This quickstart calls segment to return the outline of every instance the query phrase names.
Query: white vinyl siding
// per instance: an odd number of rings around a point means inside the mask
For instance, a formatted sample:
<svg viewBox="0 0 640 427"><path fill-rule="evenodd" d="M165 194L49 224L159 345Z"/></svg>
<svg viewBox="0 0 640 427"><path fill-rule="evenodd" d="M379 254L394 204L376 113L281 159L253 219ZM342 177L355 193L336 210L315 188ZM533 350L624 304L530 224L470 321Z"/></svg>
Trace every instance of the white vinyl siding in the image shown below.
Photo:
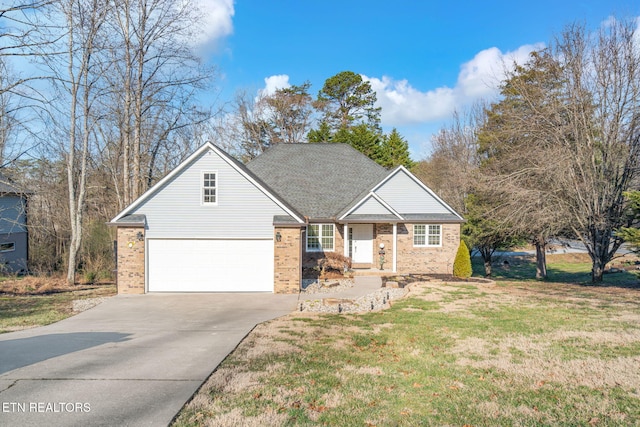
<svg viewBox="0 0 640 427"><path fill-rule="evenodd" d="M335 231L333 224L312 224L307 226L306 239L306 252L318 252L322 251L326 252L330 252L334 251Z"/></svg>
<svg viewBox="0 0 640 427"><path fill-rule="evenodd" d="M130 214L145 214L148 227L145 234L147 238L213 238L217 239L234 238L273 238L273 216L278 215L287 215L286 211L278 205L244 176L213 151L205 151L171 179L158 188L143 202L130 212ZM214 209L202 203L203 171L216 171L216 198L217 204Z"/></svg>
<svg viewBox="0 0 640 427"><path fill-rule="evenodd" d="M436 247L441 246L442 229L441 225L419 224L413 224L413 243L415 247Z"/></svg>
<svg viewBox="0 0 640 427"><path fill-rule="evenodd" d="M427 191L410 177L403 171L399 171L374 192L379 196L398 213L403 214L418 214L422 213L439 214L446 214L453 213L435 197Z"/></svg>
<svg viewBox="0 0 640 427"><path fill-rule="evenodd" d="M213 206L217 205L217 172L212 171L202 172L202 204L205 205Z"/></svg>
<svg viewBox="0 0 640 427"><path fill-rule="evenodd" d="M390 215L394 214L381 203L373 197L369 196L360 206L350 213L350 215L376 215L380 214L385 215Z"/></svg>

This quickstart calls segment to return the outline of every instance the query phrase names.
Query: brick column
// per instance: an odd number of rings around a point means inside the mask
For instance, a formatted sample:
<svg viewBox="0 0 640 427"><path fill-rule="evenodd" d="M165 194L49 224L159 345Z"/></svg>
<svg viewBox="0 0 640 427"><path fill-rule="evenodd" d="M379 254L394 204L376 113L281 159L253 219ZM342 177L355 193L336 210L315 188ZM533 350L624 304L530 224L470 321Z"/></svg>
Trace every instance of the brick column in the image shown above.
<svg viewBox="0 0 640 427"><path fill-rule="evenodd" d="M298 293L300 290L302 274L302 248L301 244L302 240L302 230L299 228L277 227L274 228L274 293ZM281 238L279 243L276 237L279 233Z"/></svg>
<svg viewBox="0 0 640 427"><path fill-rule="evenodd" d="M117 286L118 294L141 294L145 293L145 240L139 241L137 235L140 231L144 234L144 226L138 227L117 227Z"/></svg>

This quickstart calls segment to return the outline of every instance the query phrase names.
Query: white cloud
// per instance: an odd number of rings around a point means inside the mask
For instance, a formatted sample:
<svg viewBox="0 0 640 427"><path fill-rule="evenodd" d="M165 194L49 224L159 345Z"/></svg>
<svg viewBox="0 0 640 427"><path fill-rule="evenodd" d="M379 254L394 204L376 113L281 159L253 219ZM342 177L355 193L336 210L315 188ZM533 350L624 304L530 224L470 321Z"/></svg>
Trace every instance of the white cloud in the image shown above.
<svg viewBox="0 0 640 427"><path fill-rule="evenodd" d="M435 121L448 118L455 110L471 104L481 98L491 98L497 95L500 82L504 76L505 69L512 69L514 62L524 63L527 59L530 52L542 48L543 44L523 45L515 51L503 53L497 48L493 47L480 52L471 60L465 63L461 67L455 87L451 88L445 86L423 92L411 86L407 80L394 80L387 76L380 78L363 76L364 80L369 81L377 95L378 105L382 107L382 124L386 126L393 126Z"/></svg>
<svg viewBox="0 0 640 427"><path fill-rule="evenodd" d="M258 98L271 95L275 93L279 89L287 88L291 86L289 82L289 76L285 74L279 75L273 75L265 78L265 87L258 90Z"/></svg>
<svg viewBox="0 0 640 427"><path fill-rule="evenodd" d="M196 42L200 45L210 45L215 44L218 40L227 36L233 33L233 24L232 19L235 13L233 0L195 0L203 21L200 34Z"/></svg>

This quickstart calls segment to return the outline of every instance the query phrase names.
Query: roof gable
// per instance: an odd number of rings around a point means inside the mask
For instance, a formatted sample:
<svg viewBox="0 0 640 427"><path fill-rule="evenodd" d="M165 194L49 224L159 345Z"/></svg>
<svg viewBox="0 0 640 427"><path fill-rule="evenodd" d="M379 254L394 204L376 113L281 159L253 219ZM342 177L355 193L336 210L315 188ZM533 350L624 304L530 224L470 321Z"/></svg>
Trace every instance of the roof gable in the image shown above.
<svg viewBox="0 0 640 427"><path fill-rule="evenodd" d="M247 164L247 168L251 171L302 214L313 219L329 219L335 217L361 194L368 191L388 174L387 170L347 144L332 143L326 144L308 143L310 144L277 144Z"/></svg>
<svg viewBox="0 0 640 427"><path fill-rule="evenodd" d="M371 192L350 209L349 208L348 213L343 216L346 220L350 217L359 217L370 216L374 217L380 215L390 215L398 219L403 219L398 212L397 212L379 197L375 193Z"/></svg>
<svg viewBox="0 0 640 427"><path fill-rule="evenodd" d="M384 207L387 211L385 218L389 218L410 221L436 221L459 222L463 221L462 217L403 166L399 166L374 186L369 193L360 196L349 206L344 209L339 216L340 220L348 221L353 219L362 220L368 217L375 219L386 213L380 208ZM391 212L395 217L388 216ZM378 204L373 204L374 199Z"/></svg>
<svg viewBox="0 0 640 427"><path fill-rule="evenodd" d="M215 153L230 169L234 170L294 219L299 223L304 223L304 218L278 196L240 163L225 152L209 142L203 145L173 170L110 221L115 224L120 220L132 214L136 214L138 209L151 201L158 194L172 182L179 177L188 169L195 166L205 153Z"/></svg>
<svg viewBox="0 0 640 427"><path fill-rule="evenodd" d="M374 187L372 191L387 203L404 217L420 215L441 216L445 218L453 219L463 221L463 218L445 202L403 166L400 166L392 171L387 177Z"/></svg>

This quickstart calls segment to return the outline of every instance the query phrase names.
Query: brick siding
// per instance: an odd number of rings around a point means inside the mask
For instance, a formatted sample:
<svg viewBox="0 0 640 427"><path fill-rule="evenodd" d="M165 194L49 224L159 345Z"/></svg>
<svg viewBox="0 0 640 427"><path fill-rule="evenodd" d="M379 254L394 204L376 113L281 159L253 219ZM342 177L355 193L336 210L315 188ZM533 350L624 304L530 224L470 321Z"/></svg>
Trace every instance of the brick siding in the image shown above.
<svg viewBox="0 0 640 427"><path fill-rule="evenodd" d="M398 224L397 232L398 236L397 271L400 273L421 273L444 274L452 274L453 270L453 264L460 240L460 224L442 224L442 245L439 247L414 247L413 242L413 224Z"/></svg>
<svg viewBox="0 0 640 427"><path fill-rule="evenodd" d="M294 228L276 227L274 231L274 293L298 293L301 285L302 272L301 265L303 237L302 229L298 228ZM278 232L281 236L281 240L279 243L275 237Z"/></svg>
<svg viewBox="0 0 640 427"><path fill-rule="evenodd" d="M144 233L144 227L117 227L117 284L118 294L141 294L145 293L145 242L138 240L137 235L138 231Z"/></svg>

